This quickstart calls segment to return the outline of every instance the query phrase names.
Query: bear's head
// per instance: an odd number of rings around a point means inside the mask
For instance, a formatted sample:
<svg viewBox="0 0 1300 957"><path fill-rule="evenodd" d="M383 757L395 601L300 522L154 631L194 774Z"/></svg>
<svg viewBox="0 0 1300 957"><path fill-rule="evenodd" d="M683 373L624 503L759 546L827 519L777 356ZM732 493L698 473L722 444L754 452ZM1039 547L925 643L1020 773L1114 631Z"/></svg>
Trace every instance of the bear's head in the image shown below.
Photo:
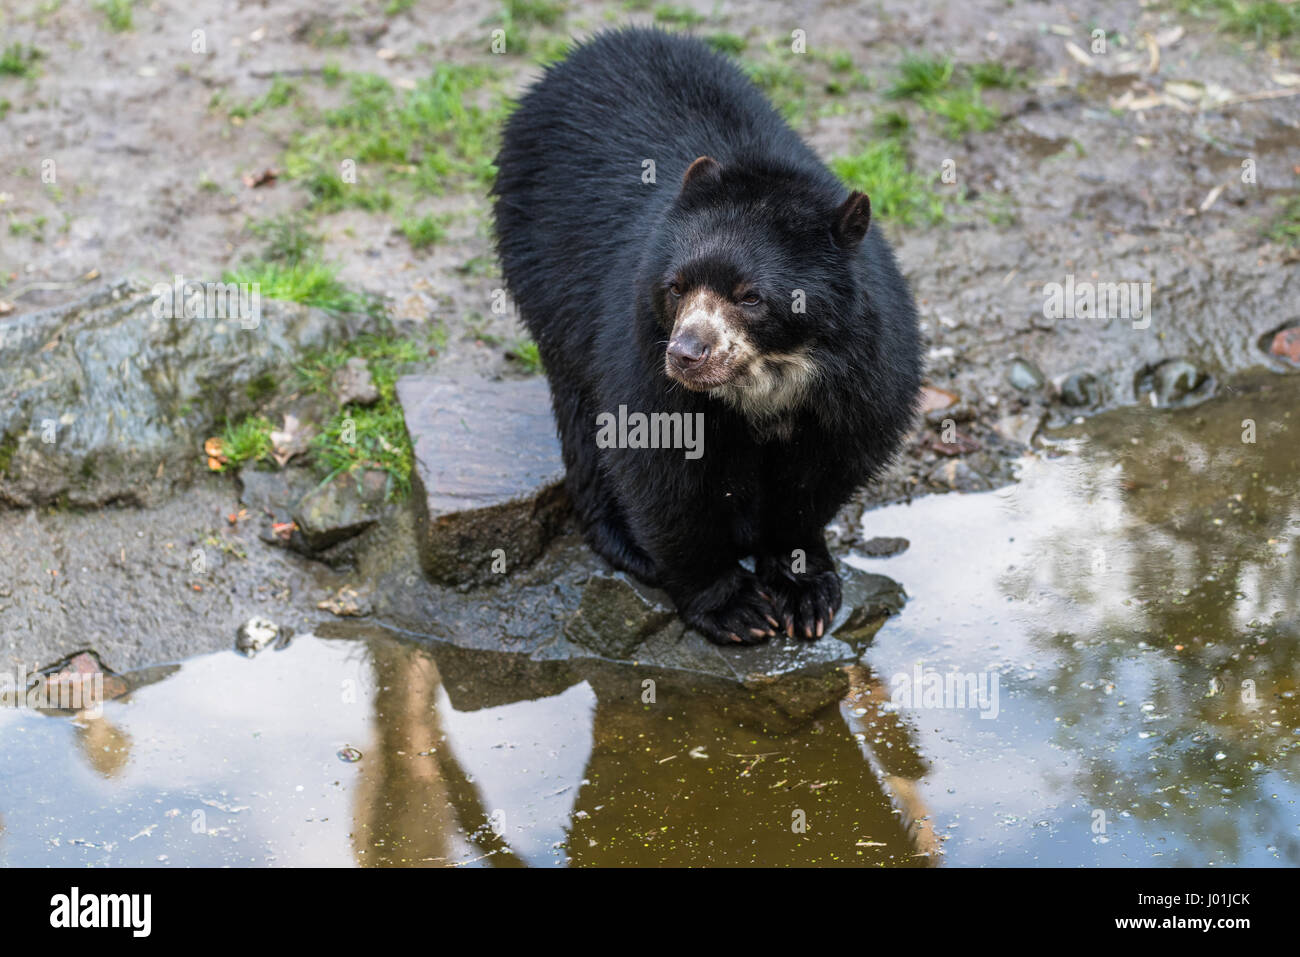
<svg viewBox="0 0 1300 957"><path fill-rule="evenodd" d="M689 389L715 395L754 419L773 418L798 407L808 398L826 354L845 338L847 327L862 315L864 304L858 253L870 224L870 201L858 191L841 200L843 191L796 169L740 163L725 167L709 156L701 156L687 168L679 191L652 242L645 280L662 335L664 374Z"/></svg>

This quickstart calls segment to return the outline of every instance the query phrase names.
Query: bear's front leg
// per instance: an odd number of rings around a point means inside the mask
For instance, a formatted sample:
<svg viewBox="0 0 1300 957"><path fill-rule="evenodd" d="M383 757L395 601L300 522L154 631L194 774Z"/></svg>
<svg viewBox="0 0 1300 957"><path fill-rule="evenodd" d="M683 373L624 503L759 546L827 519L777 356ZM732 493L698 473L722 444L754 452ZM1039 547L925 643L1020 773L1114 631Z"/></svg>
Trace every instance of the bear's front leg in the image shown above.
<svg viewBox="0 0 1300 957"><path fill-rule="evenodd" d="M780 626L771 597L765 592L756 576L736 563L711 578L703 574L692 583L682 582L670 589L683 620L715 643L752 645L766 641L775 635ZM703 588L698 587L700 581L708 581Z"/></svg>
<svg viewBox="0 0 1300 957"><path fill-rule="evenodd" d="M739 565L737 548L722 510L702 510L694 496L661 494L652 499L643 491L644 501L627 512L636 524L634 534L653 561L661 584L673 600L683 620L716 644L758 644L774 636L781 627L771 600L756 575Z"/></svg>
<svg viewBox="0 0 1300 957"><path fill-rule="evenodd" d="M822 637L840 608L842 598L841 585L834 562L825 544L822 532L816 531L804 543L786 542L780 546L764 548L756 557L756 572L765 593L769 595L786 635L812 641Z"/></svg>

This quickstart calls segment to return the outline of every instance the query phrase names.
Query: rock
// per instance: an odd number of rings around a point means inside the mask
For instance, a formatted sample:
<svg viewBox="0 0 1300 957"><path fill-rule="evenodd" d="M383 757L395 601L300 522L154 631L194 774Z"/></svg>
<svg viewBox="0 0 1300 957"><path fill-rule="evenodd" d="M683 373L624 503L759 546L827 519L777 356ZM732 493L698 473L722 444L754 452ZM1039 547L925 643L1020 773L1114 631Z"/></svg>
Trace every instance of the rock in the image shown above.
<svg viewBox="0 0 1300 957"><path fill-rule="evenodd" d="M839 568L842 582L843 604L839 617L844 619L833 628L832 634L854 646L856 650L869 641L887 618L900 612L906 603L906 595L901 585L886 576L867 572L841 562ZM905 539L892 539L904 543L902 550L908 547Z"/></svg>
<svg viewBox="0 0 1300 957"><path fill-rule="evenodd" d="M425 574L436 582L463 585L500 580L493 563L509 572L533 562L562 526L569 508L563 489L564 471L546 384L541 378L496 382L471 378L455 380L415 374L398 380L397 391L414 449L413 487L421 561Z"/></svg>
<svg viewBox="0 0 1300 957"><path fill-rule="evenodd" d="M565 633L571 640L587 649L609 658L630 658L635 650L652 636L677 622L678 634L683 630L670 600L663 594L645 587L622 572L592 575L584 587L579 607L565 626Z"/></svg>
<svg viewBox="0 0 1300 957"><path fill-rule="evenodd" d="M1045 381L1043 374L1034 363L1022 358L1016 358L1009 368L1007 376L1008 383L1018 390L1027 392L1040 390L1043 386Z"/></svg>
<svg viewBox="0 0 1300 957"><path fill-rule="evenodd" d="M1270 354L1281 357L1294 364L1300 365L1300 325L1278 331L1273 337L1270 348Z"/></svg>
<svg viewBox="0 0 1300 957"><path fill-rule="evenodd" d="M842 667L828 668L823 666L785 674L757 674L748 676L741 684L754 695L760 708L772 708L797 722L805 721L844 697L849 689L849 679Z"/></svg>
<svg viewBox="0 0 1300 957"><path fill-rule="evenodd" d="M977 417L977 412L970 404L960 401L956 404L926 412L924 416L927 423L941 429L950 421L955 424L969 422Z"/></svg>
<svg viewBox="0 0 1300 957"><path fill-rule="evenodd" d="M1139 391L1154 397L1153 404L1161 408L1190 405L1209 397L1212 391L1212 379L1198 366L1187 359L1173 359L1163 362L1142 376Z"/></svg>
<svg viewBox="0 0 1300 957"><path fill-rule="evenodd" d="M998 419L994 426L997 432L1010 441L1026 446L1030 445L1046 414L1040 410L1031 409L1023 412L1004 416Z"/></svg>
<svg viewBox="0 0 1300 957"><path fill-rule="evenodd" d="M363 617L369 614L371 610L370 602L355 587L348 585L344 585L332 596L317 603L318 608L329 611L337 617Z"/></svg>
<svg viewBox="0 0 1300 957"><path fill-rule="evenodd" d="M906 551L910 546L909 540L901 537L881 537L877 536L866 541L861 545L859 550L864 554L870 557L890 557Z"/></svg>
<svg viewBox="0 0 1300 957"><path fill-rule="evenodd" d="M363 532L381 517L383 504L388 493L388 475L381 470L369 469L355 474L344 473L308 492L293 508L292 515L310 550L320 552Z"/></svg>
<svg viewBox="0 0 1300 957"><path fill-rule="evenodd" d="M1100 383L1091 372L1072 372L1062 383L1060 389L1060 398L1064 404L1077 407L1094 407L1101 404L1102 396Z"/></svg>
<svg viewBox="0 0 1300 957"><path fill-rule="evenodd" d="M237 650L250 658L278 639L280 633L277 625L268 619L260 616L254 616L245 621L237 630L236 645Z"/></svg>
<svg viewBox="0 0 1300 957"><path fill-rule="evenodd" d="M354 356L335 372L332 383L335 394L340 405L354 404L364 406L372 405L380 399L380 392L374 383L366 359Z"/></svg>
<svg viewBox="0 0 1300 957"><path fill-rule="evenodd" d="M313 557L315 553L293 517L298 504L305 496L319 485L320 480L313 470L301 467L292 467L274 471L248 466L240 470L237 477L241 502L254 513L258 537L267 544L289 548L305 556Z"/></svg>
<svg viewBox="0 0 1300 957"><path fill-rule="evenodd" d="M953 429L951 433L951 441L944 441L942 429L940 435L927 434L926 447L940 455L948 457L963 455L981 450L981 445L977 440Z"/></svg>
<svg viewBox="0 0 1300 957"><path fill-rule="evenodd" d="M255 321L236 318L198 318L182 309L154 309L162 300L140 285L122 281L74 303L42 311L0 318L0 503L31 507L62 501L74 506L96 507L108 504L154 504L204 471L202 445L224 418L236 419L254 409L258 384L287 373L299 355L377 329L379 320L365 315L336 315L290 303L263 301Z"/></svg>
<svg viewBox="0 0 1300 957"><path fill-rule="evenodd" d="M928 475L927 480L933 485L958 491L982 491L988 488L988 481L960 458L939 463Z"/></svg>
<svg viewBox="0 0 1300 957"><path fill-rule="evenodd" d="M94 651L86 650L68 656L38 671L37 680L40 686L37 692L44 707L53 710L94 711L105 701L115 699L127 693L129 686L123 677L110 670Z"/></svg>

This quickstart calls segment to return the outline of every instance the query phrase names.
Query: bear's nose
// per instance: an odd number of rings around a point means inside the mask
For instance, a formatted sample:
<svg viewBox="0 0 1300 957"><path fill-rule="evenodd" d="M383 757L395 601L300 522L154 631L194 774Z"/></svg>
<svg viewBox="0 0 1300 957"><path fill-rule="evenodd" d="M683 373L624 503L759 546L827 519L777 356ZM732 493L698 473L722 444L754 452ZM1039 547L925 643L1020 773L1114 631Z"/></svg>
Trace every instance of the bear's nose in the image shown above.
<svg viewBox="0 0 1300 957"><path fill-rule="evenodd" d="M709 345L698 337L688 332L683 332L671 340L667 349L668 354L673 361L681 367L687 367L702 361L709 354Z"/></svg>

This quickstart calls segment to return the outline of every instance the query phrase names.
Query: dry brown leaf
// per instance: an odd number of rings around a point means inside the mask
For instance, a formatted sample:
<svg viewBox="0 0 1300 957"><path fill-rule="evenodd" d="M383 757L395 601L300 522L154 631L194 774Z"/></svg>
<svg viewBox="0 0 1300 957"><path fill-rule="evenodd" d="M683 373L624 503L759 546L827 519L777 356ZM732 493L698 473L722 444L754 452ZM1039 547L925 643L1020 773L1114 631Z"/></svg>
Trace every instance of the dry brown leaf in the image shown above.
<svg viewBox="0 0 1300 957"><path fill-rule="evenodd" d="M1093 57L1076 44L1071 41L1066 41L1065 46L1066 51L1073 60L1082 65L1090 68L1093 64Z"/></svg>

